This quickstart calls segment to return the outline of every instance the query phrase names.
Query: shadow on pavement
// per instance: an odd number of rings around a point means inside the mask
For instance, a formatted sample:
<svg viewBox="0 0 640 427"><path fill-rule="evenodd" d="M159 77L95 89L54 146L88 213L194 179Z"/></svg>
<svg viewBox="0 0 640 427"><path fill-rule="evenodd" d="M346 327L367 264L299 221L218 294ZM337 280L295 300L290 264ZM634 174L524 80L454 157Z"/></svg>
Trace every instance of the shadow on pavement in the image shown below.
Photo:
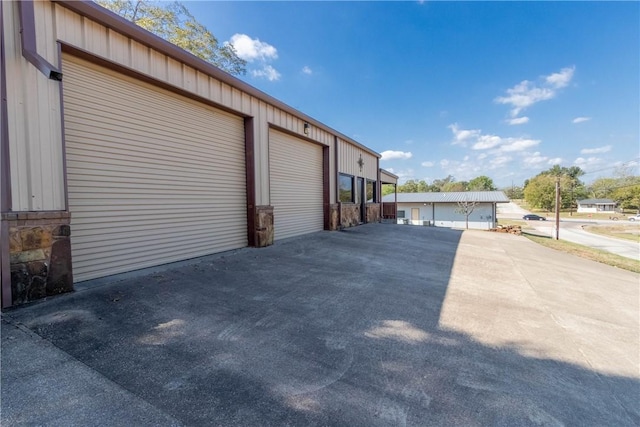
<svg viewBox="0 0 640 427"><path fill-rule="evenodd" d="M637 425L640 421L637 400L640 386L637 380L600 374L566 363L523 355L518 346L488 347L463 334L437 326L461 235L460 231L431 228L373 224L335 233L323 233L287 240L265 249L244 249L231 254L207 258L180 267L101 286L8 312L8 316L148 403L187 425L325 425L374 426L394 425Z"/></svg>

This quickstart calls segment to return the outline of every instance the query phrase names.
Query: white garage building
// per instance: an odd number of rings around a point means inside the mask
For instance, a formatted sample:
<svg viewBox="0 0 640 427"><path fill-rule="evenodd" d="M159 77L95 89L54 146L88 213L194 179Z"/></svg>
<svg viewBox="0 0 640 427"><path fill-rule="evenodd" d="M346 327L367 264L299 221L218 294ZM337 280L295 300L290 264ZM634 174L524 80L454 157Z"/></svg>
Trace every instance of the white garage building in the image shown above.
<svg viewBox="0 0 640 427"><path fill-rule="evenodd" d="M397 199L397 220L398 224L417 225L428 225L441 227L466 228L468 214L468 225L470 229L482 229L487 230L496 226L496 219L497 203L506 203L510 201L502 191L477 191L475 192L439 192L417 193L399 193L386 195L382 199L383 204L393 203Z"/></svg>
<svg viewBox="0 0 640 427"><path fill-rule="evenodd" d="M1 220L0 251L2 308L73 289L73 283L247 246L267 246L280 239L380 220L379 154L352 139L89 1L46 1L0 2L1 90L0 198Z"/></svg>

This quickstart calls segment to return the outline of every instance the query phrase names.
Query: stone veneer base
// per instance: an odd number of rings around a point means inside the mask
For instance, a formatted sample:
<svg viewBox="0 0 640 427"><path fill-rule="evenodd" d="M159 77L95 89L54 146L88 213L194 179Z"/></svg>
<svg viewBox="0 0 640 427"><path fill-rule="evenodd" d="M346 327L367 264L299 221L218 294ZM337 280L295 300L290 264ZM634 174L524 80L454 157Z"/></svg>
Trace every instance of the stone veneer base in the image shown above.
<svg viewBox="0 0 640 427"><path fill-rule="evenodd" d="M17 305L58 294L73 291L73 282L71 258L70 229L70 214L66 212L55 211L51 212L37 211L39 212L15 212L3 213L1 219L9 231L9 252L11 276L12 305Z"/></svg>

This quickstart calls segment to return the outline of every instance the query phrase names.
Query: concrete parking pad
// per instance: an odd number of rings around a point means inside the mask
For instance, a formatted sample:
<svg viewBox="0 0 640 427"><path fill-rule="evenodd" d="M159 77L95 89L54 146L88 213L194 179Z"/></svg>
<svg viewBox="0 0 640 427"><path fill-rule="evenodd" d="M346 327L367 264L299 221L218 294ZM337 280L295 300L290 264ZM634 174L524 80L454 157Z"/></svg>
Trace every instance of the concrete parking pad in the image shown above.
<svg viewBox="0 0 640 427"><path fill-rule="evenodd" d="M484 232L379 224L372 224L338 232L323 232L284 241L265 249L245 249L97 286L4 313L2 344L2 425L39 424L46 419L85 422L94 405L102 404L93 414L95 425L109 420L109 404L73 397L73 385L113 398L114 425L127 425L126 406L131 405L131 419L158 425L350 425L354 426L451 425L636 425L640 424L639 275L543 248L522 237ZM35 404L44 394L54 401L60 387L60 406ZM16 348L36 344L30 359ZM65 366L78 370L62 376Z"/></svg>

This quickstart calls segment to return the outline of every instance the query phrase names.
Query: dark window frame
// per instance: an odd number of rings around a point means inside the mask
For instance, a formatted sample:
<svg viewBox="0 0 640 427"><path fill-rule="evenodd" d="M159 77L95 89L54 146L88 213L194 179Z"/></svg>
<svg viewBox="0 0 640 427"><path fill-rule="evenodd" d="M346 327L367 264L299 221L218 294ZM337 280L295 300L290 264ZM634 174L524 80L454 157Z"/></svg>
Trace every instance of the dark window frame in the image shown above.
<svg viewBox="0 0 640 427"><path fill-rule="evenodd" d="M378 202L377 198L377 194L376 187L377 181L368 179L366 179L365 186L365 193L366 203L376 203ZM372 186L372 198L370 201L368 195L369 189L368 187L370 183Z"/></svg>
<svg viewBox="0 0 640 427"><path fill-rule="evenodd" d="M339 183L338 187L339 191L338 198L339 202L344 203L355 203L355 186L354 182L355 180L353 175L343 174L345 173L339 173L338 179ZM343 190L343 184L343 180L345 180L348 179L350 188L348 189L350 197L349 200L343 200L343 191L346 193L347 190Z"/></svg>
<svg viewBox="0 0 640 427"><path fill-rule="evenodd" d="M405 210L398 210L397 213L397 218L400 219L404 219L406 217Z"/></svg>

